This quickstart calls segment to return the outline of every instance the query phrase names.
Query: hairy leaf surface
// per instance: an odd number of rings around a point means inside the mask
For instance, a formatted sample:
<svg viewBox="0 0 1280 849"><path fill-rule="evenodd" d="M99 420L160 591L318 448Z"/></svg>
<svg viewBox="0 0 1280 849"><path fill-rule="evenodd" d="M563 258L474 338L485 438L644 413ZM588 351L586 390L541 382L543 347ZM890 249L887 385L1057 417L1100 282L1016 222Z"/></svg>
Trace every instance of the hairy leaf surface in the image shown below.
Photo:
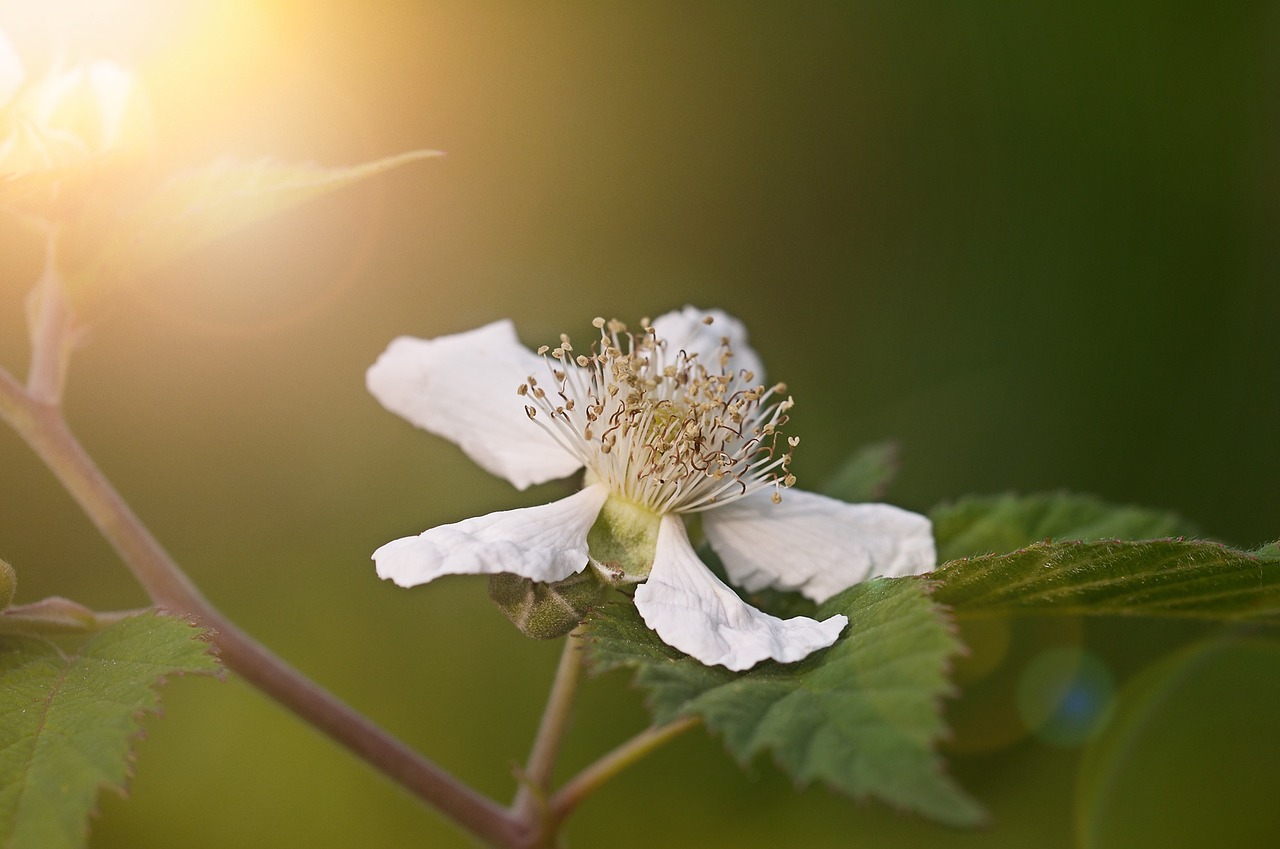
<svg viewBox="0 0 1280 849"><path fill-rule="evenodd" d="M661 642L629 604L613 604L591 614L586 633L595 670L631 667L658 724L689 715L700 716L711 730L721 736L734 757L744 765L765 751L800 784L818 780L855 798L874 797L899 808L910 809L952 825L977 825L984 813L945 773L933 746L946 729L940 715L941 699L949 693L948 660L960 648L944 616L929 598L927 583L917 579L880 579L850 588L820 607L818 618L844 612L852 623L834 646L792 665L765 662L742 674L703 665Z"/></svg>
<svg viewBox="0 0 1280 849"><path fill-rule="evenodd" d="M937 584L934 599L950 606L958 617L1020 614L1160 616L1207 619L1280 622L1280 561L1264 559L1213 543L1176 540L1041 543L1016 552L954 561L933 574Z"/></svg>
<svg viewBox="0 0 1280 849"><path fill-rule="evenodd" d="M218 668L200 631L183 620L146 612L116 621L70 648L40 636L0 636L0 845L7 849L59 849L82 846L87 838L87 822L101 786L123 791L130 768L132 740L140 733L142 716L158 709L157 685L170 676L186 673L212 673Z"/></svg>

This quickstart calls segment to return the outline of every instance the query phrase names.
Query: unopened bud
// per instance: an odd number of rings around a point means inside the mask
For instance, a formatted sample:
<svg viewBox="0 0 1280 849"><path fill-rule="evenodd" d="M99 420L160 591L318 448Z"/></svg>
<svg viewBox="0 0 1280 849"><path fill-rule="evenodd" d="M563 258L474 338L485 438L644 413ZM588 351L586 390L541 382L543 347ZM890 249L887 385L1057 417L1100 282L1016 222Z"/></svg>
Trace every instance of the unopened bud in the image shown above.
<svg viewBox="0 0 1280 849"><path fill-rule="evenodd" d="M589 609L598 603L607 587L599 579L593 570L587 569L560 582L543 583L510 573L491 574L489 581L489 596L519 630L526 635L536 639L551 639L568 633L581 621Z"/></svg>
<svg viewBox="0 0 1280 849"><path fill-rule="evenodd" d="M10 103L4 104L7 114L0 122L0 171L18 175L42 171L62 171L97 163L102 157L145 154L151 149L154 131L150 108L133 72L111 62L100 61L58 70L18 91ZM0 67L0 76L13 78L12 66L7 72ZM0 79L0 88L11 85L8 80ZM0 65L13 65L0 56Z"/></svg>

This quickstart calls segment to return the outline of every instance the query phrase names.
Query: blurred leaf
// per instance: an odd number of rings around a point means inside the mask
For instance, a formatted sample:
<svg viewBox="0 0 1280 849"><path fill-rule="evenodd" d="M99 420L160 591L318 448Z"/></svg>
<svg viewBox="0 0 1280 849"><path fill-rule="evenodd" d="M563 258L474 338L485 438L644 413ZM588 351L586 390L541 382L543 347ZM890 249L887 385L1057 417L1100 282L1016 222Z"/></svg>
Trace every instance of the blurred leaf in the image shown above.
<svg viewBox="0 0 1280 849"><path fill-rule="evenodd" d="M1171 540L1137 542L1043 543L1009 554L953 561L932 574L936 582L935 600L951 607L957 617L1025 614L1150 616L1280 622L1280 561L1261 559L1214 543Z"/></svg>
<svg viewBox="0 0 1280 849"><path fill-rule="evenodd" d="M122 792L131 761L131 741L141 732L141 717L158 709L156 686L169 676L186 673L212 673L218 668L200 631L185 621L147 612L121 620L96 633L71 650L34 636L0 636L0 776L0 844L7 849L60 849L85 845L88 821L99 788L106 785Z"/></svg>
<svg viewBox="0 0 1280 849"><path fill-rule="evenodd" d="M1175 513L1130 506L1112 505L1089 496L1064 493L1052 493L1027 496L1007 495L971 497L937 507L930 514L939 550L939 562L944 563L961 557L1010 552L1034 542L1053 540L1148 539L1195 534L1196 528Z"/></svg>
<svg viewBox="0 0 1280 849"><path fill-rule="evenodd" d="M63 251L72 279L97 278L101 272L114 279L138 276L164 265L197 248L248 225L316 197L414 161L441 154L436 151L418 150L348 167L326 167L310 163L281 163L268 158L246 161L226 156L207 164L178 171L139 195L136 190L121 186L119 191L101 191L86 199L74 225L63 228Z"/></svg>
<svg viewBox="0 0 1280 849"><path fill-rule="evenodd" d="M881 579L854 586L821 606L820 618L843 612L851 621L848 632L831 648L792 665L765 662L742 674L704 665L665 645L643 622L631 604L613 604L590 614L585 634L595 671L631 666L658 724L688 715L701 716L709 728L721 735L733 756L744 765L768 749L778 764L801 785L816 779L856 798L870 796L952 825L972 826L982 821L984 812L946 774L933 746L945 731L939 702L949 692L948 659L961 648L946 619L928 597L928 585L918 579Z"/></svg>
<svg viewBox="0 0 1280 849"><path fill-rule="evenodd" d="M895 442L887 441L865 446L852 453L836 471L822 488L824 494L848 502L864 502L877 500L882 497L888 485L898 472L898 447Z"/></svg>
<svg viewBox="0 0 1280 849"><path fill-rule="evenodd" d="M0 610L7 608L12 601L16 588L16 574L12 567L5 561L0 558Z"/></svg>

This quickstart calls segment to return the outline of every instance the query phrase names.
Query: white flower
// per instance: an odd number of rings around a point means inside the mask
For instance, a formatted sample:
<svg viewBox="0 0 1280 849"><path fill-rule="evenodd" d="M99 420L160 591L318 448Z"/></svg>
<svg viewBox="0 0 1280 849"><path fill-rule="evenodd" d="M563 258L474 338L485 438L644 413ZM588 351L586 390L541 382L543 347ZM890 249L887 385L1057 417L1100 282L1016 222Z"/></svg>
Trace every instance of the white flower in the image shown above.
<svg viewBox="0 0 1280 849"><path fill-rule="evenodd" d="M541 582L558 582L592 565L613 584L642 582L633 596L642 618L667 643L708 665L744 670L767 658L789 663L834 643L847 623L846 617L778 619L746 604L702 563L688 539L685 517L699 516L703 532L734 583L748 591L770 588L799 591L818 603L868 577L916 574L934 567L935 551L928 519L886 504L851 504L791 488L790 450L799 442L780 433L792 403L783 385L763 386L763 369L740 323L724 313L684 307L631 334L623 324L596 319L600 340L581 352L563 335L559 346L533 353L521 346L509 320L430 340L398 337L367 372L367 387L385 407L420 427L455 441L477 463L520 488L586 470L581 491L549 504L485 515L392 541L373 553L378 575L408 588L447 574L513 573Z"/></svg>

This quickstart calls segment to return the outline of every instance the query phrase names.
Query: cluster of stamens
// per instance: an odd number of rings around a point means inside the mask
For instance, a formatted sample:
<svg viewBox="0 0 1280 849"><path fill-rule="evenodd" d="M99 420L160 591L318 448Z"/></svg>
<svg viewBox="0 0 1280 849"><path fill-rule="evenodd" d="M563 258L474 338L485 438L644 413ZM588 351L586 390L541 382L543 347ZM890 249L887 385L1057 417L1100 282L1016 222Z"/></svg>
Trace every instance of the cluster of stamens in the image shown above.
<svg viewBox="0 0 1280 849"><path fill-rule="evenodd" d="M597 318L592 322L601 334L588 353L576 353L568 336L562 334L560 346L539 348L548 365L551 381L545 387L531 374L517 391L530 402L525 408L528 417L585 465L589 481L604 481L614 493L657 512L695 512L720 505L772 485L774 502L781 501L781 490L796 482L788 469L798 437L783 439L780 430L793 403L784 384L758 385L751 371L732 369L733 354L728 337L722 337L713 363L702 362L696 353L669 349L646 319L641 319L642 333L631 333L622 322Z"/></svg>

